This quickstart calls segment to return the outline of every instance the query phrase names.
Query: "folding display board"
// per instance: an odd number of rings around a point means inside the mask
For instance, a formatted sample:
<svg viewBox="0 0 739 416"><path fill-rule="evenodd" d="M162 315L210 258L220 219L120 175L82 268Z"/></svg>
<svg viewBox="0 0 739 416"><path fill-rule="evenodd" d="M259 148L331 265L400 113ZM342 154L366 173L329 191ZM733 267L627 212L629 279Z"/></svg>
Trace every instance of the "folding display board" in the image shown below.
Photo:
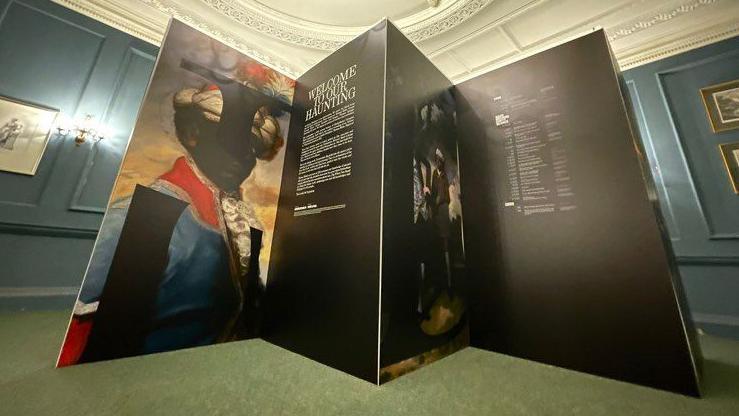
<svg viewBox="0 0 739 416"><path fill-rule="evenodd" d="M624 101L626 90L621 88L604 32L599 31L457 85L459 124L466 126L461 151L466 224L476 224L465 229L472 302L472 345L590 373L691 394L698 394L696 360L700 356L690 321L680 314L687 313L677 270L656 203L648 198L651 176Z"/></svg>
<svg viewBox="0 0 739 416"><path fill-rule="evenodd" d="M383 383L470 345L600 375L697 396L698 352L668 241L648 189L651 183L604 33L599 31L455 86L391 23L384 19L294 81L175 20L170 24L80 292L57 366L172 350L259 336L272 343L374 383Z"/></svg>
<svg viewBox="0 0 739 416"><path fill-rule="evenodd" d="M263 334L267 340L373 382L388 379L465 345L467 336L463 290L452 290L463 283L463 263L454 106L450 82L393 26L382 22L329 56L298 79L289 136L267 288L267 321ZM431 170L436 157L446 159L446 170ZM425 212L414 206L414 192L419 192ZM437 224L431 219L432 211L444 211ZM423 184L413 188L417 178L426 185L428 195L423 195ZM445 197L430 188L437 184L444 189ZM432 197L441 199L437 204L426 204Z"/></svg>

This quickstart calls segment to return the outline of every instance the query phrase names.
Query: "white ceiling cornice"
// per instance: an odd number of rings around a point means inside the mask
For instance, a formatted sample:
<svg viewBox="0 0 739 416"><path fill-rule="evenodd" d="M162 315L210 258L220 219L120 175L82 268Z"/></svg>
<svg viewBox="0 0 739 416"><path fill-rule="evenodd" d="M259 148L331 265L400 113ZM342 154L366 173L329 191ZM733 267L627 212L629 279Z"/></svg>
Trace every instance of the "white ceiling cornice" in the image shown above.
<svg viewBox="0 0 739 416"><path fill-rule="evenodd" d="M672 2L624 22L607 30L609 42L617 44L622 40L628 41L628 37L638 37L642 31L647 31L661 24L665 28L660 30L660 35L649 42L637 43L632 42L629 47L621 47L616 56L622 69L626 69L634 67L682 52L739 35L739 3L734 2L733 7L727 7L732 0L684 0L678 3ZM691 17L702 13L707 17L702 21ZM682 21L670 28L671 24L682 19Z"/></svg>
<svg viewBox="0 0 739 416"><path fill-rule="evenodd" d="M326 51L333 51L368 29L369 26L341 26L317 23L304 20L291 16L268 7L254 0L201 0L201 1L228 18L234 20L248 28L269 36L275 39L303 47L313 48ZM410 39L417 42L439 35L468 19L494 0L448 0L440 3L438 7L430 7L394 22ZM165 0L151 1L143 0L165 13L177 2Z"/></svg>
<svg viewBox="0 0 739 416"><path fill-rule="evenodd" d="M571 0L440 0L438 7L429 7L393 21L454 82L496 68L557 44L573 36L601 27L605 29L621 69L627 69L724 39L739 35L739 0L613 0L593 1ZM161 42L169 17L175 17L288 75L296 77L334 50L367 28L363 26L344 26L313 22L278 11L257 0L53 0L59 3L154 44Z"/></svg>
<svg viewBox="0 0 739 416"><path fill-rule="evenodd" d="M659 9L653 10L632 20L612 28L608 30L609 34L608 38L612 42L620 38L634 34L640 31L648 29L653 26L658 24L667 22L679 16L693 12L700 8L715 4L718 0L694 0L685 3L673 5L668 4Z"/></svg>
<svg viewBox="0 0 739 416"><path fill-rule="evenodd" d="M300 75L301 71L293 65L289 64L287 60L258 46L254 43L246 41L243 37L236 34L238 29L234 30L234 22L228 22L231 24L226 25L215 22L211 23L208 19L204 19L200 15L180 6L174 2L158 0L140 0L141 2L151 6L168 17L172 17L184 22L200 30L254 58L285 74L295 78Z"/></svg>
<svg viewBox="0 0 739 416"><path fill-rule="evenodd" d="M414 42L420 42L442 34L462 23L476 14L492 3L493 0L460 0L453 3L447 8L434 12L434 8L429 8L424 11L403 19L393 22Z"/></svg>

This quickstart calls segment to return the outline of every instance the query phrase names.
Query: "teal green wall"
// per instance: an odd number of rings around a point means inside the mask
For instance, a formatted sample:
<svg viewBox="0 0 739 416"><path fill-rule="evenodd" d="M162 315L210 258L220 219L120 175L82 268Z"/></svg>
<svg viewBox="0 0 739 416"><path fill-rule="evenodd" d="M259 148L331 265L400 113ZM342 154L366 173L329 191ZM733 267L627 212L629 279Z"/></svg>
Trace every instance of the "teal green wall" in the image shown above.
<svg viewBox="0 0 739 416"><path fill-rule="evenodd" d="M73 138L52 136L35 175L29 176L0 172L0 308L30 308L71 307L82 279L104 210L155 61L157 48L112 28L46 0L0 0L0 94L58 109L71 116L91 114L112 128L113 135L96 144L87 142L77 148Z"/></svg>
<svg viewBox="0 0 739 416"><path fill-rule="evenodd" d="M719 152L718 144L739 141L739 130L716 133L712 132L699 92L700 88L728 81L739 79L739 36L624 72L641 135L658 191L658 197L675 253L693 317L697 326L707 332L739 338L739 196L733 192Z"/></svg>

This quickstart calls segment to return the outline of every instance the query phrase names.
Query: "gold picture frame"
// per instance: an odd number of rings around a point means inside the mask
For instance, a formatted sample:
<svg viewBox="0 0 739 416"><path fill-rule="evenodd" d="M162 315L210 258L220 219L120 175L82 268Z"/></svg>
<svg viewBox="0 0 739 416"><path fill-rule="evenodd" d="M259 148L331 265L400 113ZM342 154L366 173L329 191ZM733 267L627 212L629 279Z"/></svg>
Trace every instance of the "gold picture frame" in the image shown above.
<svg viewBox="0 0 739 416"><path fill-rule="evenodd" d="M731 143L725 143L718 146L733 189L735 194L739 194L739 142L735 142Z"/></svg>
<svg viewBox="0 0 739 416"><path fill-rule="evenodd" d="M4 96L0 96L0 171L10 172L34 176L47 146L59 110L27 102Z"/></svg>
<svg viewBox="0 0 739 416"><path fill-rule="evenodd" d="M713 132L716 133L739 128L739 79L702 88L700 92Z"/></svg>

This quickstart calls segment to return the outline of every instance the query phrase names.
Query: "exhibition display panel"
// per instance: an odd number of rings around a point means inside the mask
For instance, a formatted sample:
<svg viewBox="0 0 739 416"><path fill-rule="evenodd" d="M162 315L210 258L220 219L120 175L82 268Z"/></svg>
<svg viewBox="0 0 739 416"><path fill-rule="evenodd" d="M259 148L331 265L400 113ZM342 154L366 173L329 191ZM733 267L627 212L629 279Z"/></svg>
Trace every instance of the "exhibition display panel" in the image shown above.
<svg viewBox="0 0 739 416"><path fill-rule="evenodd" d="M171 21L111 198L58 360L59 366L139 355L257 337L373 383L384 383L469 345L607 377L698 396L699 353L672 255L655 202L649 199L651 179L628 113L627 99L604 33L598 31L454 86L389 20L381 21L293 80L178 21Z"/></svg>

